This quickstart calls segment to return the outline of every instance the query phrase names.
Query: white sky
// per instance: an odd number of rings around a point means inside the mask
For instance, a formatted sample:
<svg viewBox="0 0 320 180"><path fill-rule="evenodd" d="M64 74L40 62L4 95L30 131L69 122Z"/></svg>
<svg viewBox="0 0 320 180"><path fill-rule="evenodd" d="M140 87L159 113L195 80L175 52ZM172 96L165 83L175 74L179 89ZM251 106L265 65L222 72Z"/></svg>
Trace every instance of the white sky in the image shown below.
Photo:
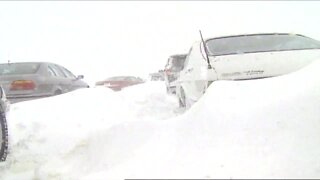
<svg viewBox="0 0 320 180"><path fill-rule="evenodd" d="M224 33L279 32L285 32L300 33L311 37L320 40L320 2L314 1L285 1L281 2L273 1L229 1L225 2L213 1L178 1L174 2L168 1L123 1L119 2L113 1L50 1L38 2L14 1L16 2L0 2L0 62L15 61L48 61L57 63L67 67L76 74L82 74L90 81L96 81L114 75L132 74L144 76L163 68L168 57L173 54L186 53L193 42L199 40L199 28L205 37L211 37Z"/></svg>

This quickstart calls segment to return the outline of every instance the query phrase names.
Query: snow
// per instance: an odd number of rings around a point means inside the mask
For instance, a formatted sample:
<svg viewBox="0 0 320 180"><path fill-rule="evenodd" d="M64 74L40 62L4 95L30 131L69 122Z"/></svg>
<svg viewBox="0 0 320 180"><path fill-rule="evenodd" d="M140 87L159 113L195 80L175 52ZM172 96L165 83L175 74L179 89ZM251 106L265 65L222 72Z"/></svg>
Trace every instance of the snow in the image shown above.
<svg viewBox="0 0 320 180"><path fill-rule="evenodd" d="M221 81L213 83L202 98L190 109L183 113L179 108L177 100L172 96L166 94L164 82L150 82L130 87L119 92L115 92L103 87L84 89L49 98L13 104L9 115L10 153L6 162L0 164L0 179L114 179L137 178L320 178L320 135L320 60L294 73L273 78L247 81Z"/></svg>

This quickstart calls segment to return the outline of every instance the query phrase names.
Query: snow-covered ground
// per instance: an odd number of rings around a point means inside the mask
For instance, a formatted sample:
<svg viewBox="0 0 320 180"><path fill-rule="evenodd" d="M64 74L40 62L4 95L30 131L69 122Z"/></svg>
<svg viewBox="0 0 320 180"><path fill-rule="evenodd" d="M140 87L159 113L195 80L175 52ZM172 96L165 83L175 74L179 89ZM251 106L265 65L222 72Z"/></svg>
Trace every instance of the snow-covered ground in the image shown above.
<svg viewBox="0 0 320 180"><path fill-rule="evenodd" d="M137 178L320 178L320 62L316 62L299 71L275 78L247 81L222 81L213 83L201 100L185 113L179 110L177 100L172 96L166 95L163 82L151 82L131 87L119 92L114 92L105 88L93 88L80 90L54 97L14 104L9 115L10 145L10 153L6 162L0 164L0 179L114 179Z"/></svg>

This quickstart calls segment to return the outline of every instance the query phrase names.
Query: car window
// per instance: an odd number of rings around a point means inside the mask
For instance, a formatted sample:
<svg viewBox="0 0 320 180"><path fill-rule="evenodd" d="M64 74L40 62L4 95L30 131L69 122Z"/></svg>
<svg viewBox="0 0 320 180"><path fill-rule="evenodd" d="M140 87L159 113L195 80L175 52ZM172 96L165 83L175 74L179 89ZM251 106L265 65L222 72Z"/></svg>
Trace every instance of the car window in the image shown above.
<svg viewBox="0 0 320 180"><path fill-rule="evenodd" d="M134 81L134 78L132 77L127 77L126 76L125 81Z"/></svg>
<svg viewBox="0 0 320 180"><path fill-rule="evenodd" d="M74 79L77 77L75 75L65 68L61 66L59 66L60 68L67 77L70 78Z"/></svg>
<svg viewBox="0 0 320 180"><path fill-rule="evenodd" d="M53 64L51 65L49 65L58 77L66 78L66 75L61 71L63 70L60 70L58 66Z"/></svg>
<svg viewBox="0 0 320 180"><path fill-rule="evenodd" d="M133 77L132 76L131 81L138 82L139 82L139 79L137 77Z"/></svg>
<svg viewBox="0 0 320 180"><path fill-rule="evenodd" d="M56 72L53 70L53 68L49 65L47 70L48 70L49 75L52 76L57 76Z"/></svg>
<svg viewBox="0 0 320 180"><path fill-rule="evenodd" d="M173 59L172 64L172 69L176 71L178 71L182 70L184 65L185 57L177 57Z"/></svg>
<svg viewBox="0 0 320 180"><path fill-rule="evenodd" d="M0 64L0 75L7 75L24 74L33 74L37 72L40 66L40 63L9 63L7 64Z"/></svg>
<svg viewBox="0 0 320 180"><path fill-rule="evenodd" d="M262 34L258 35L251 35L235 36L219 38L212 39L207 41L206 43L210 55L222 55L235 54L250 53L259 52L280 51L293 50L316 49L320 49L320 42L303 36L298 35L284 34Z"/></svg>
<svg viewBox="0 0 320 180"><path fill-rule="evenodd" d="M143 80L139 77L135 78L138 80L136 81L143 82Z"/></svg>
<svg viewBox="0 0 320 180"><path fill-rule="evenodd" d="M113 81L119 81L123 80L123 77L111 77L106 80Z"/></svg>

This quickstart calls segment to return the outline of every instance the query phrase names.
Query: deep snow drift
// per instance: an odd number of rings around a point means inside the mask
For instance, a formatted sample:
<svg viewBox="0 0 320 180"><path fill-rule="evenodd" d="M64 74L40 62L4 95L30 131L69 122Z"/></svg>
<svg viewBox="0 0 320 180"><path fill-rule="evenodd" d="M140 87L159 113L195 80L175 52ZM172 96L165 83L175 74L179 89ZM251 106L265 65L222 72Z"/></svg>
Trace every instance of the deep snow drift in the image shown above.
<svg viewBox="0 0 320 180"><path fill-rule="evenodd" d="M164 120L182 113L177 107L177 101L174 97L166 95L165 88L162 83L148 82L150 83L131 87L119 92L115 92L104 87L99 87L87 89L83 89L53 97L13 104L8 119L10 142L10 154L6 162L0 164L0 179L21 179L41 177L42 169L44 165L52 163L63 163L56 166L58 171L69 168L65 161L69 158L72 158L87 142L89 137L95 136L96 132L107 130L114 125L132 121L145 120ZM54 167L48 167L49 175L45 175L45 179L50 178L55 179L61 175L55 173ZM68 174L62 174L62 177L68 179ZM80 155L83 159L87 157ZM78 164L80 169L82 165ZM76 170L81 172L81 169ZM73 173L78 174L78 172Z"/></svg>
<svg viewBox="0 0 320 180"><path fill-rule="evenodd" d="M56 97L21 103L12 106L9 125L11 138L10 152L8 161L0 165L0 179L60 179L114 179L137 178L320 178L320 110L320 62L316 62L299 71L275 78L247 81L223 81L213 83L200 101L179 117L176 99L165 94L164 82L151 82L116 93L104 88L96 88L78 91Z"/></svg>

